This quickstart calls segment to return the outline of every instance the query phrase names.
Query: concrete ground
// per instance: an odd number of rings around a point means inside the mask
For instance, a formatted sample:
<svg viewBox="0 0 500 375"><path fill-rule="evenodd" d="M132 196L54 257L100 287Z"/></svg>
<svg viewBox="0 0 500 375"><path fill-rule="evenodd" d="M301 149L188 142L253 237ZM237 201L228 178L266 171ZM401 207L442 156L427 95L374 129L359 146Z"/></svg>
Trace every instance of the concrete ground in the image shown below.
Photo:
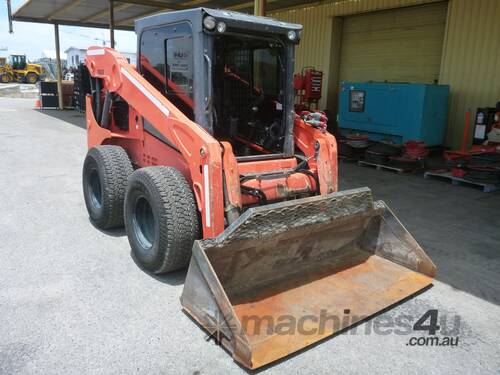
<svg viewBox="0 0 500 375"><path fill-rule="evenodd" d="M245 373L224 350L211 341L206 342L206 334L181 311L179 301L184 281L185 271L158 278L145 273L132 260L127 239L123 230L105 233L94 228L89 221L81 191L81 169L86 150L86 140L82 117L74 112L33 111L33 100L0 99L0 374L116 374L120 373L161 374L204 374ZM361 325L262 370L266 374L347 373L434 373L439 374L456 373L479 374L498 373L500 366L500 195L484 193L471 187L455 187L444 181L423 180L422 175L401 175L340 163L341 189L369 185L377 198L385 200L438 266L439 275L432 288ZM460 338L457 346L408 346L411 337L429 337L424 330L396 334L386 323L405 316L411 325L429 309L437 309L441 328L436 335L440 338L447 335Z"/></svg>

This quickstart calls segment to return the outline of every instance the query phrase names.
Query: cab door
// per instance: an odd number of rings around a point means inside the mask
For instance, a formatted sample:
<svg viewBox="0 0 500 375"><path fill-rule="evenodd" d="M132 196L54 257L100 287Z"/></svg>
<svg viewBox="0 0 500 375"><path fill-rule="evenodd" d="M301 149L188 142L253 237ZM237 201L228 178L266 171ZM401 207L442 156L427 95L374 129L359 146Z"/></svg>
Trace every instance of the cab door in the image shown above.
<svg viewBox="0 0 500 375"><path fill-rule="evenodd" d="M188 22L146 30L141 34L139 64L141 74L159 91L191 120L195 121L195 111L194 94L195 90L194 73L193 38L191 27Z"/></svg>

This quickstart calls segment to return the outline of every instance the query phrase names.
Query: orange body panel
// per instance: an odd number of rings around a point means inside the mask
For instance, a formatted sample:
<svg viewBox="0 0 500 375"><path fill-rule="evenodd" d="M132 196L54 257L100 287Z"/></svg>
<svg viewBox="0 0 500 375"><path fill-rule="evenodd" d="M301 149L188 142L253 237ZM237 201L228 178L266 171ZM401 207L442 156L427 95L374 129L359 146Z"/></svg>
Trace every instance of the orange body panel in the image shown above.
<svg viewBox="0 0 500 375"><path fill-rule="evenodd" d="M297 160L294 158L287 158L285 159L262 160L258 161L250 161L238 164L239 172L242 174L261 173L271 171L276 171L286 169L291 169L297 166Z"/></svg>
<svg viewBox="0 0 500 375"><path fill-rule="evenodd" d="M251 188L261 190L265 195L268 201L275 201L287 199L300 196L310 196L316 190L316 185L313 179L305 174L295 173L287 177L277 178L272 180L260 179L254 179L242 183L242 185ZM243 195L243 205L259 204L258 198L248 195Z"/></svg>
<svg viewBox="0 0 500 375"><path fill-rule="evenodd" d="M103 128L96 122L92 107L91 96L87 97L87 113L88 147L104 144L116 144L124 147L136 166L166 165L175 167L191 182L198 208L201 214L204 238L214 237L224 231L224 211L227 204L240 210L247 205L260 203L257 197L242 193L242 185L248 189L260 189L268 202L315 194L318 189L314 176L297 172L271 179L247 179L240 184L240 176L273 172L291 171L298 165L295 157L253 161L237 161L229 143L217 141L212 135L188 118L145 79L118 53L111 48L89 47L86 63L91 76L102 79L103 89L117 94L129 104L129 128L125 131L117 127L111 119L109 128ZM318 178L320 194L326 194L337 190L337 154L335 138L331 134L312 128L296 115L294 135L295 144L308 160L307 169ZM166 141L165 142L152 135L144 129L146 120ZM226 205L224 199L226 193Z"/></svg>

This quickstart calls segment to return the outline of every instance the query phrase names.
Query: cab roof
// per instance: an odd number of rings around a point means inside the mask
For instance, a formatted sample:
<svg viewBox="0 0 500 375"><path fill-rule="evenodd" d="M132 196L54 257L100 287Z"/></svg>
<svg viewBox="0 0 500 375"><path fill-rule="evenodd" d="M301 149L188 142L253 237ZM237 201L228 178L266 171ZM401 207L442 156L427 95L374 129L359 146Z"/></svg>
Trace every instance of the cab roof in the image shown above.
<svg viewBox="0 0 500 375"><path fill-rule="evenodd" d="M187 21L191 22L193 28L193 32L198 32L202 31L202 24L203 18L209 15L219 21L223 21L227 24L228 28L232 27L252 31L268 32L280 34L287 34L289 30L300 31L303 26L299 24L289 23L266 17L257 16L226 10L219 10L201 7L193 9L162 13L142 18L135 21L135 29L137 34L141 33L143 29L170 24L183 21Z"/></svg>

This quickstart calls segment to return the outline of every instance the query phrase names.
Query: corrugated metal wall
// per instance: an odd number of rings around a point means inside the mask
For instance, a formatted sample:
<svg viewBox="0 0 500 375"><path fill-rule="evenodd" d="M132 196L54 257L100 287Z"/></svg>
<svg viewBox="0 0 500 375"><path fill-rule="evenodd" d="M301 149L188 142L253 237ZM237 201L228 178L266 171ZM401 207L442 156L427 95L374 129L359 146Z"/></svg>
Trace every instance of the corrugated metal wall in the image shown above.
<svg viewBox="0 0 500 375"><path fill-rule="evenodd" d="M269 16L288 22L303 24L302 38L295 54L295 71L298 72L303 68L307 66L312 66L324 72L324 83L322 97L320 105L324 107L326 103L326 97L328 77L329 76L330 48L332 36L332 24L331 19L321 12L322 6L316 7L308 7L270 14Z"/></svg>
<svg viewBox="0 0 500 375"><path fill-rule="evenodd" d="M450 84L452 92L450 104L449 124L446 142L448 146L457 147L461 142L465 112L469 107L474 111L477 106L494 105L500 98L500 51L498 37L500 33L500 0L449 0L447 30L445 37L440 75L440 82ZM332 38L332 17L436 2L441 0L342 0L313 3L306 7L290 9L272 13L268 15L285 21L300 23L304 25L303 38L296 54L296 70L312 65L325 72L325 82L321 106L326 107L327 92L334 89L328 87L329 76L333 70L330 64L332 46L336 42Z"/></svg>
<svg viewBox="0 0 500 375"><path fill-rule="evenodd" d="M493 106L500 100L500 0L452 0L449 5L448 12L448 22L446 31L440 77L440 82L451 85L451 95L449 115L449 124L446 139L446 144L458 149L462 138L465 120L465 112L470 108L474 118L476 107ZM471 123L469 139L472 140L473 127Z"/></svg>
<svg viewBox="0 0 500 375"><path fill-rule="evenodd" d="M322 98L320 104L323 108L326 106L328 86L330 58L332 42L332 18L335 16L343 16L366 12L416 5L440 1L442 0L338 0L313 3L305 7L301 7L269 13L268 16L289 22L298 23L304 26L303 36L301 42L296 51L296 59L295 66L297 71L307 66L313 66L324 72L324 83Z"/></svg>

